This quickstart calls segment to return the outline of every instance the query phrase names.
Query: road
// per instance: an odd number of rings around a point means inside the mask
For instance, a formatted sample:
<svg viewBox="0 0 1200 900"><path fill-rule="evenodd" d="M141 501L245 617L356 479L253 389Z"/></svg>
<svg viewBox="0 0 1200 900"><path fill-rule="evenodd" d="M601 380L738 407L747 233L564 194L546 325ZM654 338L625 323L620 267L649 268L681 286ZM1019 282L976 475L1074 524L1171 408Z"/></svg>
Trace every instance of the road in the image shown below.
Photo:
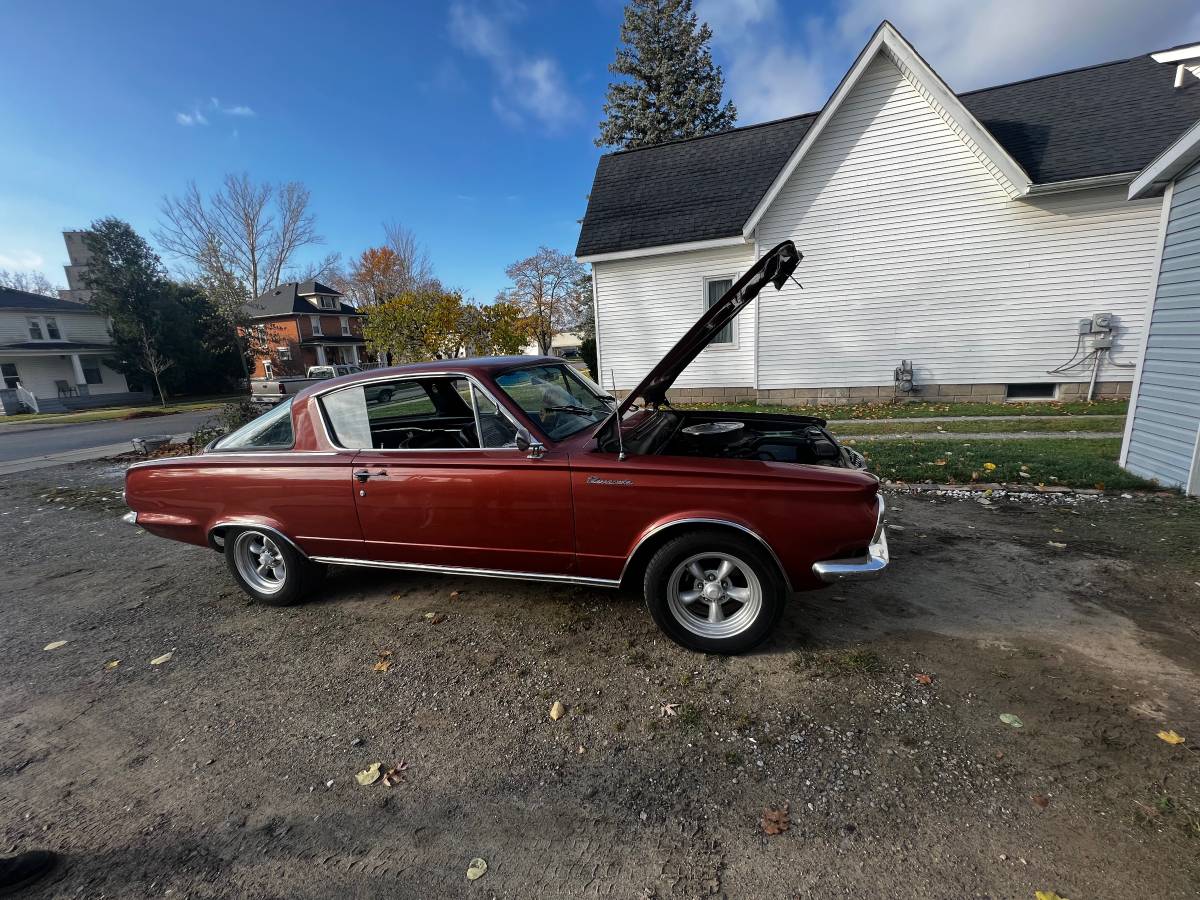
<svg viewBox="0 0 1200 900"><path fill-rule="evenodd" d="M128 444L130 438L158 434L179 434L193 431L198 426L214 417L216 410L203 410L142 419L102 421L69 425L24 425L0 426L0 473L38 467L35 463L43 462L45 458L125 444L124 450L132 449ZM73 455L72 460L90 458L84 455Z"/></svg>

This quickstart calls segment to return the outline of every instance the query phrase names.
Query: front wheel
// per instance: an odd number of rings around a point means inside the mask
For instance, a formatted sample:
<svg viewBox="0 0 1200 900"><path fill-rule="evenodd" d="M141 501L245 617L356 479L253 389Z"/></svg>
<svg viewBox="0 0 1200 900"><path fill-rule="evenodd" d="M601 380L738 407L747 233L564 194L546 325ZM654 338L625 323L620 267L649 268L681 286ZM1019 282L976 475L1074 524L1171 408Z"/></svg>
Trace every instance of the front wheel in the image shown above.
<svg viewBox="0 0 1200 900"><path fill-rule="evenodd" d="M228 567L241 588L258 602L274 606L286 606L299 603L324 573L324 567L307 560L289 543L273 533L252 528L226 533L224 553Z"/></svg>
<svg viewBox="0 0 1200 900"><path fill-rule="evenodd" d="M763 642L778 624L788 592L785 581L773 559L760 545L746 537L721 530L705 530L688 533L669 541L654 554L645 572L644 591L649 610L656 623L673 641L689 649L720 654L742 654Z"/></svg>

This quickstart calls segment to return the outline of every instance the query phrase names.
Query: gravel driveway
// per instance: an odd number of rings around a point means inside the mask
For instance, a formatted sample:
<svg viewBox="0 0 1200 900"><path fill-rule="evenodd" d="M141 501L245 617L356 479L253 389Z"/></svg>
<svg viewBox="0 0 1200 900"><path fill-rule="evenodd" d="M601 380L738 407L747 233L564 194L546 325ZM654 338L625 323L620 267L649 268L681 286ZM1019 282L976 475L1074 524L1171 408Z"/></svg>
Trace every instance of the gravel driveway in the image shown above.
<svg viewBox="0 0 1200 900"><path fill-rule="evenodd" d="M234 587L218 554L150 537L118 522L120 468L89 463L0 481L0 852L43 845L66 852L65 865L38 897L678 897L1029 898L1046 889L1074 899L1195 896L1200 876L1200 504L1169 498L982 503L900 495L890 497L894 567L884 581L796 597L775 639L758 654L731 660L688 653L661 638L638 599L589 589L355 570L334 571L317 601L283 610L252 606ZM379 761L385 770L404 761L395 786L357 784L354 775ZM763 811L787 808L787 831L764 833ZM473 857L487 860L486 874L470 883L465 872ZM1189 739L1173 746L1155 736L1166 728ZM557 699L567 710L557 722L547 714Z"/></svg>

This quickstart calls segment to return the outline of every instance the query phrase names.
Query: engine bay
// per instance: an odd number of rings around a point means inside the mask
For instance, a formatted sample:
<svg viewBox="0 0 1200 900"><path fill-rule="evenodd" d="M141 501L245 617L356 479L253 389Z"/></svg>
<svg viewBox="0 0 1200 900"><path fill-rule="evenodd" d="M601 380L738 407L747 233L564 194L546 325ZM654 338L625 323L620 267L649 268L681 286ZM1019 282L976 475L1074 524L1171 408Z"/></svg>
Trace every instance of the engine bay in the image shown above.
<svg viewBox="0 0 1200 900"><path fill-rule="evenodd" d="M754 460L865 469L865 460L856 452L840 445L825 427L826 421L816 417L764 414L688 411L658 409L636 424L626 439L626 445L635 452L648 454Z"/></svg>

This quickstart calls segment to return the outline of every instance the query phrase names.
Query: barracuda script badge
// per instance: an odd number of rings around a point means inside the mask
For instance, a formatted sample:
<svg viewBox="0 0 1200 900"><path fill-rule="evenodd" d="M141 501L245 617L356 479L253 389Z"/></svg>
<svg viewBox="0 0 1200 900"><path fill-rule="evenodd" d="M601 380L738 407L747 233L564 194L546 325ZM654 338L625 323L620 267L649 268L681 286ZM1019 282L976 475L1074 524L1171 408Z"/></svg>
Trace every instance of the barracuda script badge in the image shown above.
<svg viewBox="0 0 1200 900"><path fill-rule="evenodd" d="M633 481L629 479L610 479L600 478L596 476L589 476L586 480L587 484L607 486L633 486Z"/></svg>

